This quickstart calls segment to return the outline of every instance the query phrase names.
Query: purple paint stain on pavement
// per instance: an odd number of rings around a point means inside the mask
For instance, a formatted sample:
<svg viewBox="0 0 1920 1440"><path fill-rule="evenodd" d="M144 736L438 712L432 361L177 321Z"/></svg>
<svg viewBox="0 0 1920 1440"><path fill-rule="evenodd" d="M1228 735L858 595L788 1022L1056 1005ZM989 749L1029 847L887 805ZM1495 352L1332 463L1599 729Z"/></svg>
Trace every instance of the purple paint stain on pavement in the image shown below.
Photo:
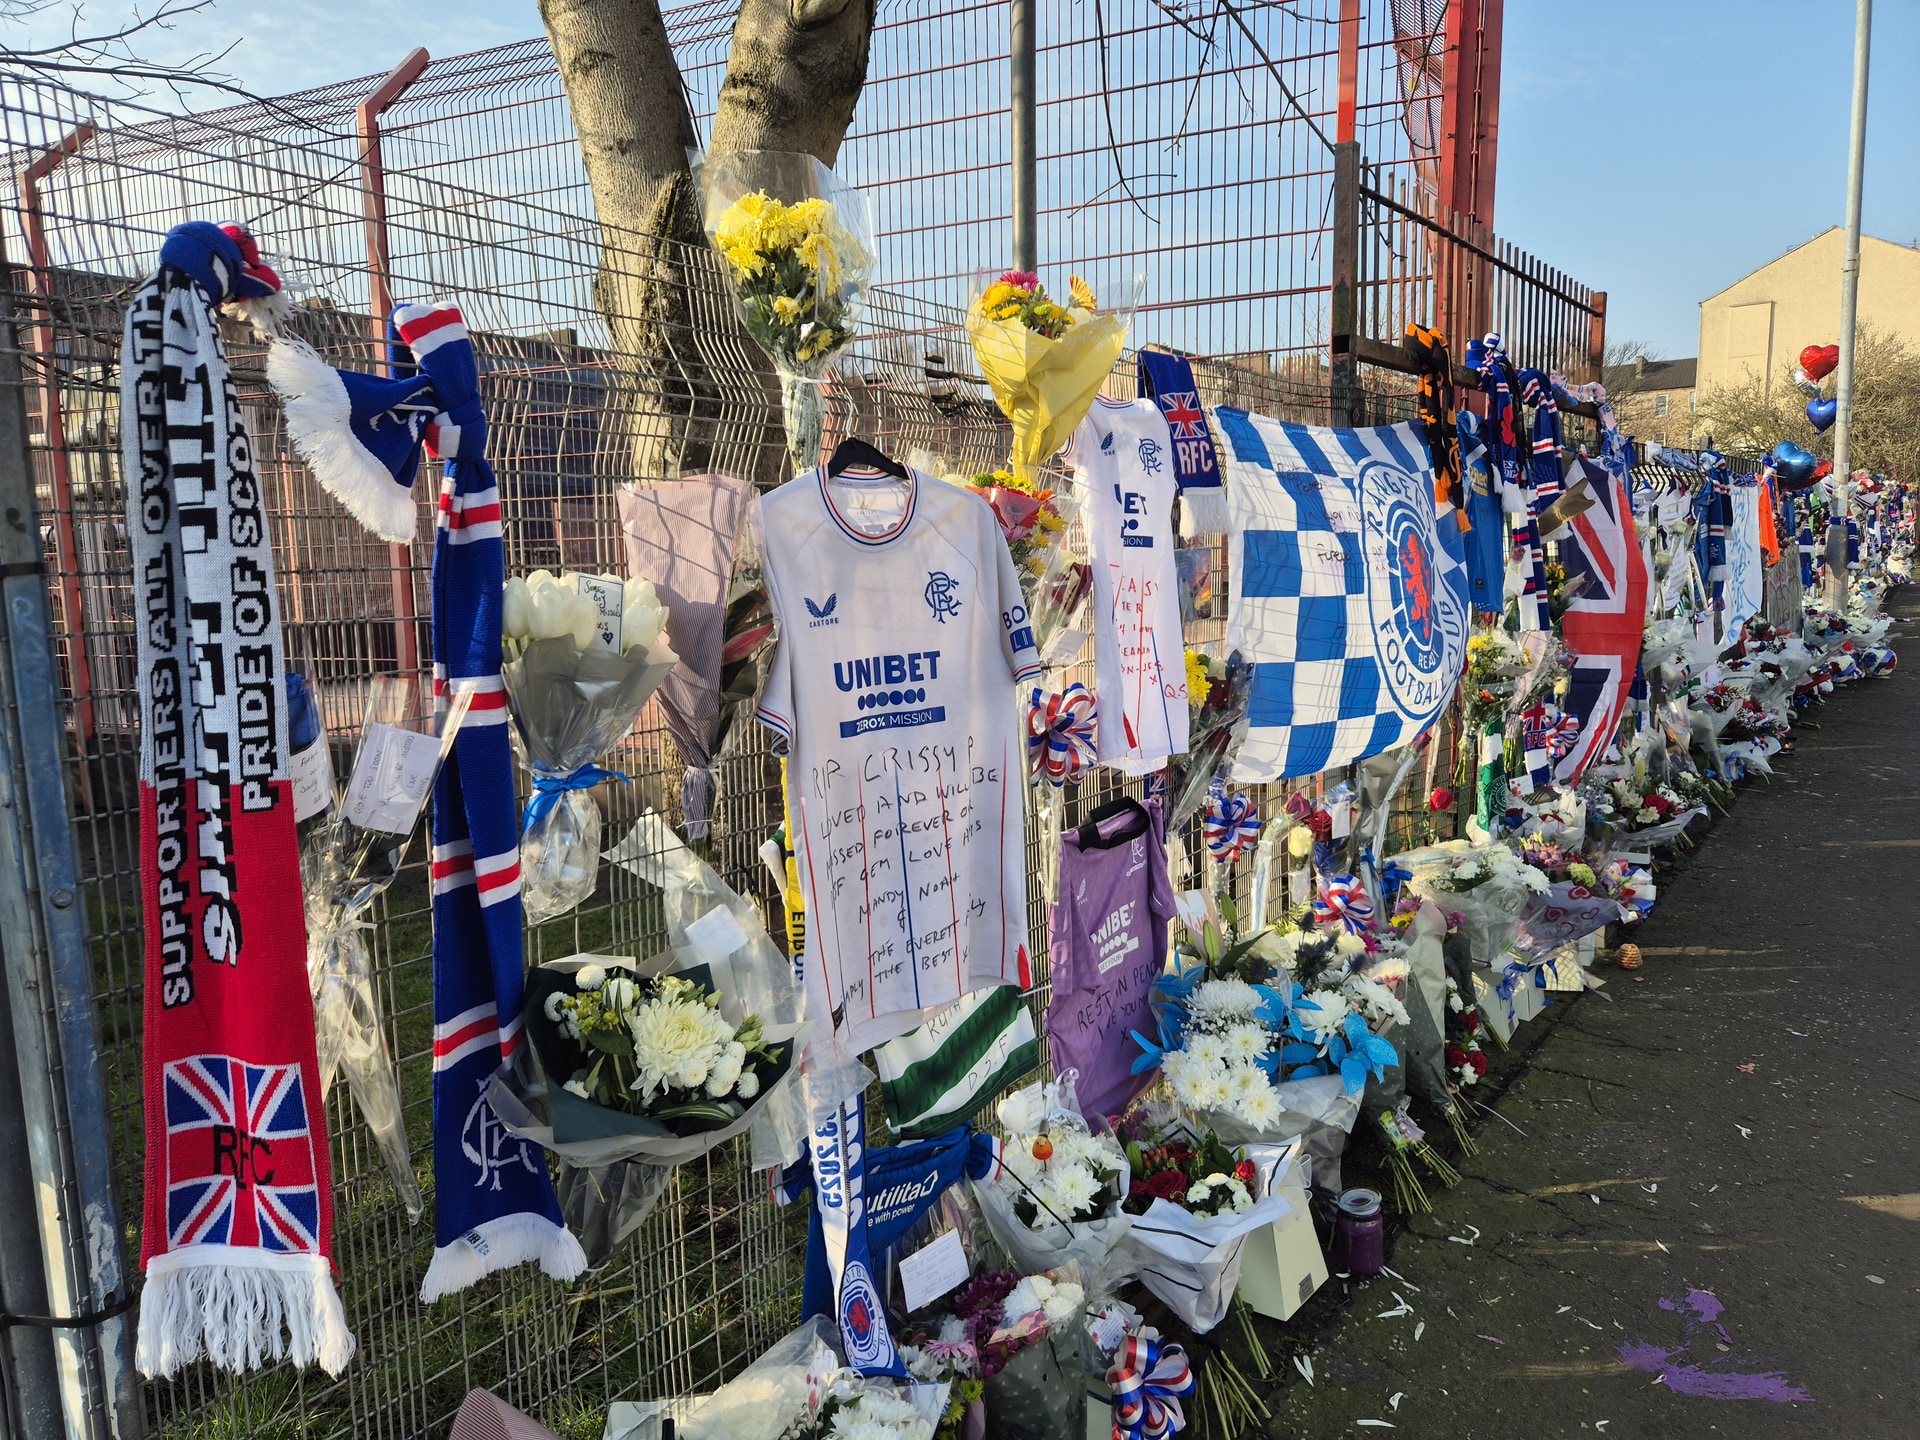
<svg viewBox="0 0 1920 1440"><path fill-rule="evenodd" d="M1621 1358L1632 1370L1657 1374L1667 1388L1686 1396L1732 1400L1765 1400L1777 1403L1805 1402L1814 1399L1809 1393L1788 1381L1783 1372L1710 1371L1696 1365L1677 1363L1685 1353L1685 1346L1673 1349L1632 1341L1618 1348ZM1710 1324L1730 1346L1732 1340L1719 1318L1726 1308L1713 1292L1691 1288L1682 1300L1659 1299L1658 1307L1669 1312L1690 1311L1701 1323Z"/></svg>
<svg viewBox="0 0 1920 1440"><path fill-rule="evenodd" d="M1711 1291L1691 1289L1685 1298L1687 1304L1704 1323L1712 1323L1724 1312L1724 1306Z"/></svg>
<svg viewBox="0 0 1920 1440"><path fill-rule="evenodd" d="M1814 1399L1809 1393L1789 1382L1783 1372L1745 1373L1738 1372L1712 1373L1697 1366L1676 1364L1673 1357L1679 1352L1648 1344L1630 1343L1619 1348L1619 1355L1631 1369L1648 1373L1657 1373L1667 1388L1686 1396L1730 1400L1765 1400L1777 1403L1804 1402Z"/></svg>
<svg viewBox="0 0 1920 1440"><path fill-rule="evenodd" d="M1675 1313L1684 1306L1692 1311L1702 1322L1712 1324L1723 1342L1731 1345L1732 1340L1724 1325L1719 1322L1719 1318L1724 1312L1724 1305L1712 1291L1691 1288L1682 1301L1677 1302L1668 1298L1663 1298L1658 1302L1659 1308Z"/></svg>

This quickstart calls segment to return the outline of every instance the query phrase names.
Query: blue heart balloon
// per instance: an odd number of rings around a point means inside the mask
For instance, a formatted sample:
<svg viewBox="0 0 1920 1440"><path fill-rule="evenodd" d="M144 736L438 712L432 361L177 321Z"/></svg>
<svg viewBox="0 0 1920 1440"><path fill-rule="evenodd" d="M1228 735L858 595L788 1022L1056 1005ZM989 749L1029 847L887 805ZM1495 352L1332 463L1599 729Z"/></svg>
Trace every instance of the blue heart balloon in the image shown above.
<svg viewBox="0 0 1920 1440"><path fill-rule="evenodd" d="M1807 416L1817 432L1824 434L1835 422L1837 414L1837 399L1831 398L1811 400L1806 407Z"/></svg>
<svg viewBox="0 0 1920 1440"><path fill-rule="evenodd" d="M1775 463L1775 474L1784 488L1795 491L1812 484L1814 471L1818 463L1816 457L1791 441L1782 441L1775 445L1770 454Z"/></svg>

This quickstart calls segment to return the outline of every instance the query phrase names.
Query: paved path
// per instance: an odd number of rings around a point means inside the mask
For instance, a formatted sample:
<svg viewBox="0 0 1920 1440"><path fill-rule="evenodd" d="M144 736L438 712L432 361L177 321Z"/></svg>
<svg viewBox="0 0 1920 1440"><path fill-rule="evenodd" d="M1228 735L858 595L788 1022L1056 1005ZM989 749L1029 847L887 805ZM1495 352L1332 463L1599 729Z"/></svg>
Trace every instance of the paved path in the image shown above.
<svg viewBox="0 0 1920 1440"><path fill-rule="evenodd" d="M1771 782L1748 786L1687 873L1671 877L1638 940L1648 957L1638 979L1602 962L1612 1002L1590 995L1567 1007L1497 1106L1527 1137L1488 1117L1463 1182L1390 1242L1389 1265L1405 1277L1323 1292L1341 1308L1303 1313L1316 1384L1294 1378L1272 1399L1275 1437L1386 1433L1355 1422L1373 1418L1420 1437L1542 1437L1845 1436L1852 1440L1920 1436L1920 1066L1913 1042L1920 997L1920 648L1915 625L1894 626L1904 663L1893 678L1856 685L1823 708ZM1920 596L1907 589L1889 610L1920 617ZM1382 1320L1400 1292L1414 1313Z"/></svg>

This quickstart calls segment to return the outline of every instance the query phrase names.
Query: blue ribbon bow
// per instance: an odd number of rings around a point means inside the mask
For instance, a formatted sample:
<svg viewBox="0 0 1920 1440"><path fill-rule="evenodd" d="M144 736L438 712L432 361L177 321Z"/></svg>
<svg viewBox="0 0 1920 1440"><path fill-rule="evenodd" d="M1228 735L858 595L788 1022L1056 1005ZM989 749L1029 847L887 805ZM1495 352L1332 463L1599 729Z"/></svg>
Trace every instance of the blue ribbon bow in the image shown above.
<svg viewBox="0 0 1920 1440"><path fill-rule="evenodd" d="M573 772L563 775L533 774L533 793L527 804L523 821L523 835L527 834L556 807L562 795L568 792L589 790L606 781L615 780L630 784L630 777L622 772L605 769L596 764L589 764Z"/></svg>

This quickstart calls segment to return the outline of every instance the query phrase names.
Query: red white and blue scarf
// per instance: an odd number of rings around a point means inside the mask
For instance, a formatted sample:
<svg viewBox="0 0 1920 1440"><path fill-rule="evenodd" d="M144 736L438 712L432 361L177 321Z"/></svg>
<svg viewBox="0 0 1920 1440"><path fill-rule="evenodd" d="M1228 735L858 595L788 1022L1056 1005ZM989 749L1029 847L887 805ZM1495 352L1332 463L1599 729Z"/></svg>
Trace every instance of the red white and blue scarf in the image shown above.
<svg viewBox="0 0 1920 1440"><path fill-rule="evenodd" d="M286 670L266 502L212 308L227 301L264 299L278 288L242 229L197 222L174 228L161 247L159 268L134 297L126 319L122 367L122 437L140 697L141 872L145 931L143 1050L147 1152L142 1295L135 1364L147 1375L168 1376L201 1358L238 1372L286 1359L340 1373L355 1349L330 1272L331 1180L306 954L284 691Z"/></svg>
<svg viewBox="0 0 1920 1440"><path fill-rule="evenodd" d="M521 1014L524 970L516 801L501 666L501 606L505 572L498 489L485 455L486 429L474 352L457 308L413 305L396 310L393 323L410 356L433 381L438 412L426 440L444 462L431 586L435 702L443 708L456 688L472 691L471 703L434 789L432 825L434 1011L433 1118L435 1157L435 1252L421 1290L426 1303L456 1292L495 1271L536 1259L549 1276L571 1280L586 1268L585 1254L564 1225L542 1151L504 1130L486 1099L490 1081L524 1043Z"/></svg>

